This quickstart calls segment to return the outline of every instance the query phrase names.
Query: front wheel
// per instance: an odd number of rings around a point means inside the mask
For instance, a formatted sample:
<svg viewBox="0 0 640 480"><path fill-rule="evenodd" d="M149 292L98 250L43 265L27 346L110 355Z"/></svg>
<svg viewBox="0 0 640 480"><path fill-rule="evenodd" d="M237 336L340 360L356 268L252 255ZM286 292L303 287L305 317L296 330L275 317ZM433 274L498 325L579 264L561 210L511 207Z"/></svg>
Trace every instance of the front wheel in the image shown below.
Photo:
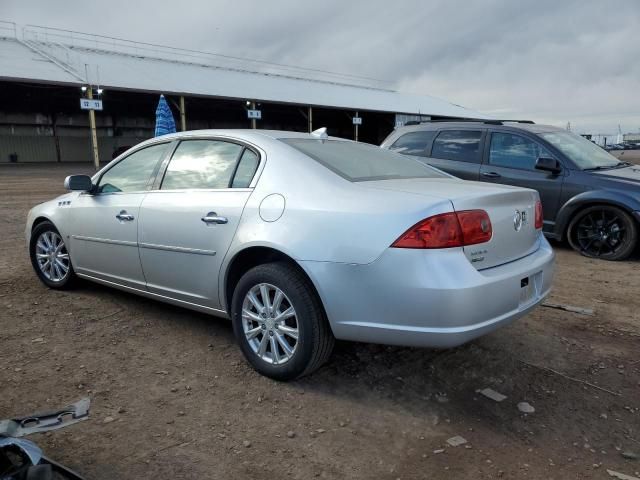
<svg viewBox="0 0 640 480"><path fill-rule="evenodd" d="M307 278L292 266L285 263L270 263L254 267L242 276L235 289L232 302L232 319L234 332L244 355L249 362L259 373L277 380L291 380L310 373L320 367L330 356L334 343L334 339L321 304Z"/></svg>
<svg viewBox="0 0 640 480"><path fill-rule="evenodd" d="M30 254L31 262L36 273L41 281L50 288L59 289L65 289L70 287L75 279L75 276L67 247L60 233L51 222L46 221L39 224L33 229L30 241Z"/></svg>
<svg viewBox="0 0 640 480"><path fill-rule="evenodd" d="M626 258L633 252L638 240L638 226L632 217L622 209L612 206L599 205L587 208L578 213L571 222L568 229L568 236L569 242L573 249L588 257L599 258L609 260L622 260Z"/></svg>

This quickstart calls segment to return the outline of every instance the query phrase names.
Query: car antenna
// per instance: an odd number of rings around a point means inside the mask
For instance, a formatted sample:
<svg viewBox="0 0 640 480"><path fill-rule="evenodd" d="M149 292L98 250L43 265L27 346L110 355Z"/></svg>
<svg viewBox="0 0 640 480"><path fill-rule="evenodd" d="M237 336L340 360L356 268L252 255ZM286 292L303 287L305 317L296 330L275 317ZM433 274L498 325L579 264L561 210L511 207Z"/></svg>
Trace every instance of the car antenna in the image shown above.
<svg viewBox="0 0 640 480"><path fill-rule="evenodd" d="M311 135L318 138L322 140L324 140L328 139L327 128L323 127L318 129L311 132Z"/></svg>

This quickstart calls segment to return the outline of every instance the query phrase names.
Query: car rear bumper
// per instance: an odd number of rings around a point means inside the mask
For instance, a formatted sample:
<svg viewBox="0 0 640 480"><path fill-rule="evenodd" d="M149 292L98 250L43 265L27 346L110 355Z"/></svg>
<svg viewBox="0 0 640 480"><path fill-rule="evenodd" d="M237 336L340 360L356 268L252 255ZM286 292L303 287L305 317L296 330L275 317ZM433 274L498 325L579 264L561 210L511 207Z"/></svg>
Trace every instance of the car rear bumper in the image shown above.
<svg viewBox="0 0 640 480"><path fill-rule="evenodd" d="M375 343L442 348L457 346L490 332L526 314L548 295L553 280L555 253L541 234L539 249L523 258L503 265L479 271L472 266L461 249L431 250L389 249L373 263L365 265L355 265L324 262L301 262L319 291L335 336L340 339ZM525 293L521 285L530 282Z"/></svg>

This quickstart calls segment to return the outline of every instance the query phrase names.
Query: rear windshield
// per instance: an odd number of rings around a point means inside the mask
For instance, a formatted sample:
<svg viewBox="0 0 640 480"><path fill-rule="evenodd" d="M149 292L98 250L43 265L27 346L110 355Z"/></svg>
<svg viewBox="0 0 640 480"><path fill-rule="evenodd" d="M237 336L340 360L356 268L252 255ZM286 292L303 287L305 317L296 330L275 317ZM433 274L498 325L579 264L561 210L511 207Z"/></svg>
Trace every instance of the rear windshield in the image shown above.
<svg viewBox="0 0 640 480"><path fill-rule="evenodd" d="M419 161L372 145L347 141L335 140L295 139L282 139L283 142L315 160L338 175L352 182L395 179L447 177L446 175Z"/></svg>

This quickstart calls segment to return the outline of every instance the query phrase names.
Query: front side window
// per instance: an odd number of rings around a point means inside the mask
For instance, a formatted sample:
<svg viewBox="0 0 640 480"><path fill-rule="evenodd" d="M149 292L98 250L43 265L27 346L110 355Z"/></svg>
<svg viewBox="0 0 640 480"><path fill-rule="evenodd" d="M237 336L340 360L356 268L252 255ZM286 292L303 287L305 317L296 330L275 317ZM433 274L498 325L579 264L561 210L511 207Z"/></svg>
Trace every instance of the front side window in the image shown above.
<svg viewBox="0 0 640 480"><path fill-rule="evenodd" d="M460 130L447 130L441 132L435 140L432 149L431 156L438 159L444 159L475 163L480 163L480 147L482 131Z"/></svg>
<svg viewBox="0 0 640 480"><path fill-rule="evenodd" d="M398 138L389 149L405 155L426 156L426 149L433 139L435 135L436 131L416 131L407 133Z"/></svg>
<svg viewBox="0 0 640 480"><path fill-rule="evenodd" d="M585 170L592 170L614 168L626 165L600 147L588 140L571 132L562 131L558 132L543 133L539 135L569 158L578 168Z"/></svg>
<svg viewBox="0 0 640 480"><path fill-rule="evenodd" d="M239 156L243 147L237 144L218 140L187 140L181 142L175 151L169 163L161 186L161 190L184 189L219 189L228 188Z"/></svg>
<svg viewBox="0 0 640 480"><path fill-rule="evenodd" d="M394 179L447 177L446 175L413 158L401 155L382 148L366 144L347 141L333 140L298 139L282 139L283 142L308 156L343 178L352 182Z"/></svg>
<svg viewBox="0 0 640 480"><path fill-rule="evenodd" d="M117 163L101 176L97 189L97 193L132 192L142 191L146 190L150 179L156 167L167 147L168 143L162 143L141 149L133 153Z"/></svg>
<svg viewBox="0 0 640 480"><path fill-rule="evenodd" d="M552 156L536 143L522 136L508 133L499 133L495 132L491 134L491 141L489 159L489 164L501 167L530 170L534 170L537 159L542 156Z"/></svg>

